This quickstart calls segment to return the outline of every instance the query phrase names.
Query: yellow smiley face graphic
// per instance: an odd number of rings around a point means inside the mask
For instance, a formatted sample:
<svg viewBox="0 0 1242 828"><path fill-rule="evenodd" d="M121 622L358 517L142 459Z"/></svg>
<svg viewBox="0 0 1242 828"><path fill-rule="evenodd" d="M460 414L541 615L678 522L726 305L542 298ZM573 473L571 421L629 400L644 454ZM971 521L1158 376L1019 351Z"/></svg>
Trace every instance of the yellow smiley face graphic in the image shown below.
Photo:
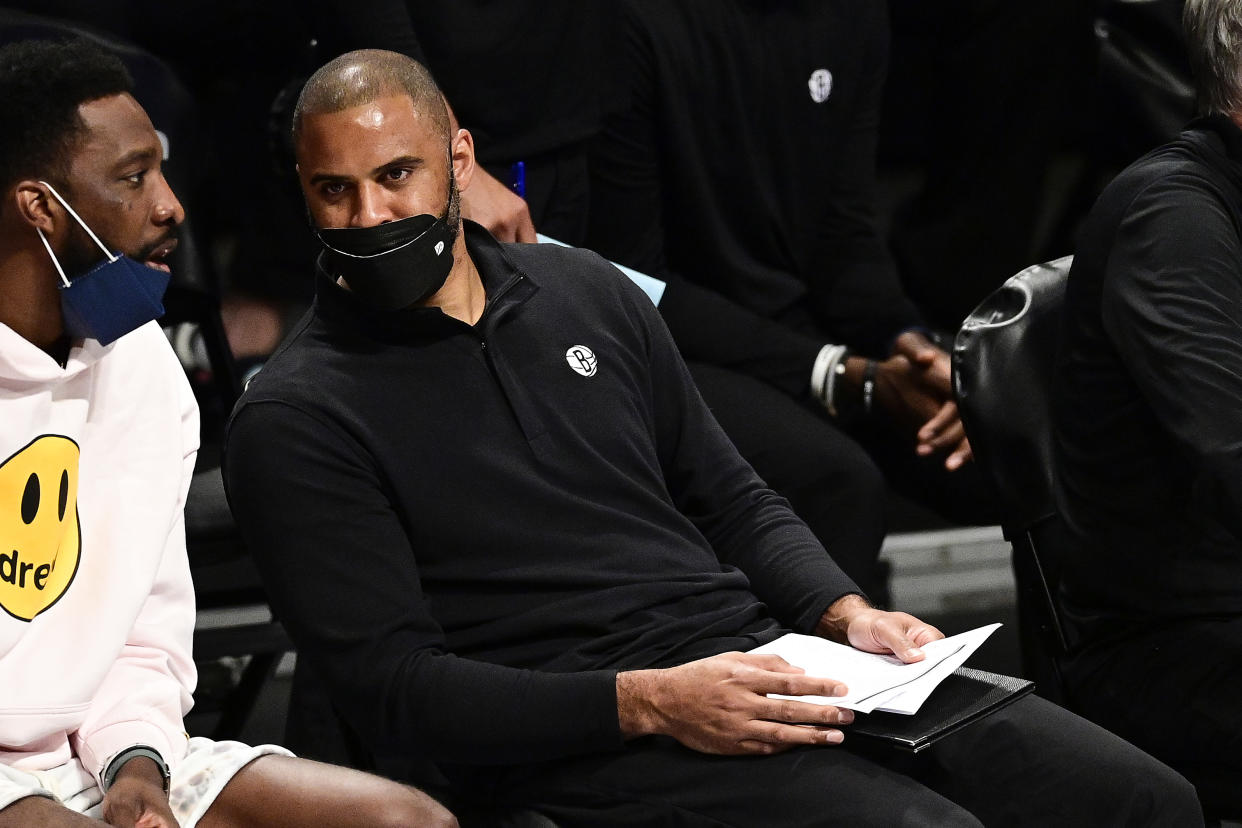
<svg viewBox="0 0 1242 828"><path fill-rule="evenodd" d="M77 509L78 473L80 450L74 441L59 435L42 435L0 464L0 607L17 619L28 621L54 604L65 592L75 575L79 562L81 535Z"/></svg>

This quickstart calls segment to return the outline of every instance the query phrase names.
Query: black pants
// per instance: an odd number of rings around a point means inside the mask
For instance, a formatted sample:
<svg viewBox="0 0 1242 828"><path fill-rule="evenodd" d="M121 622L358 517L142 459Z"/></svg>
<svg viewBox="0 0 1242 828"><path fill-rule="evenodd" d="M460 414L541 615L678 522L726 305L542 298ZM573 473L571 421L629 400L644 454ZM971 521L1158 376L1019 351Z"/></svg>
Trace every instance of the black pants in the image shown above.
<svg viewBox="0 0 1242 828"><path fill-rule="evenodd" d="M563 828L578 826L752 826L756 828L892 826L1092 826L1166 826L1184 828L1202 824L1198 802L1189 783L1170 769L1111 734L1037 697L1027 697L915 756L887 750L865 750L863 737L847 738L846 746L806 748L764 757L719 757L695 753L668 739L652 738L632 743L619 753L564 760L505 773L497 792L505 799L543 812Z"/></svg>
<svg viewBox="0 0 1242 828"><path fill-rule="evenodd" d="M1069 703L1083 715L1131 741L1183 772L1199 786L1204 806L1211 813L1231 819L1242 815L1242 618L1213 619L1207 618L1168 624L1115 637L1109 643L1089 647L1066 664L1064 672Z"/></svg>
<svg viewBox="0 0 1242 828"><path fill-rule="evenodd" d="M695 382L713 414L743 456L771 488L789 500L795 513L805 521L833 558L875 602L883 602L884 584L876 575L876 560L885 530L884 519L886 482L899 492L959 523L990 523L998 520L995 502L973 462L954 472L944 470L943 457L921 458L915 454L913 444L898 438L889 430L862 422L845 432L819 407L800 401L758 379L712 365L688 363Z"/></svg>

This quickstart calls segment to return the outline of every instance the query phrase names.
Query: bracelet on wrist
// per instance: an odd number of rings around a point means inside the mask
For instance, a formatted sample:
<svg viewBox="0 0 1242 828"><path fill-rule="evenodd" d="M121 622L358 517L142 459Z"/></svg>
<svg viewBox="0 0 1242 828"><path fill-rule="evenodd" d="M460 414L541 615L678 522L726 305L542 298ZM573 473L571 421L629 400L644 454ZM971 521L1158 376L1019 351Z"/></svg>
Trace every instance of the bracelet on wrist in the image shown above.
<svg viewBox="0 0 1242 828"><path fill-rule="evenodd" d="M827 391L827 407L831 416L838 417L840 413L839 408L836 402L836 396L837 390L840 386L841 379L844 375L846 371L846 361L851 354L847 349L842 354L840 360L834 365L829 378L829 383Z"/></svg>
<svg viewBox="0 0 1242 828"><path fill-rule="evenodd" d="M845 363L850 354L846 346L829 344L822 347L813 366L811 381L811 392L813 397L825 406L831 416L837 417L838 413L835 401L835 396L839 378L843 375Z"/></svg>
<svg viewBox="0 0 1242 828"><path fill-rule="evenodd" d="M873 359L868 359L865 366L862 383L862 406L864 414L868 415L872 412L878 367L877 361Z"/></svg>

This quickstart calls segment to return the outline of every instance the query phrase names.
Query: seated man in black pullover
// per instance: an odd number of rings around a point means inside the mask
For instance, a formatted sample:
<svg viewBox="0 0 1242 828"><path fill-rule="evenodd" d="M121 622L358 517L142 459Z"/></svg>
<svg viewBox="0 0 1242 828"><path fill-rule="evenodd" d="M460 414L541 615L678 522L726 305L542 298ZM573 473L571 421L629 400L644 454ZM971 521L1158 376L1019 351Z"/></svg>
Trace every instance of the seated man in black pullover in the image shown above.
<svg viewBox="0 0 1242 828"><path fill-rule="evenodd" d="M1105 189L1084 225L1066 290L1063 333L1054 384L1053 410L1059 507L1067 529L1062 583L1065 614L1077 641L1064 673L1073 707L1197 779L1226 781L1232 802L1242 773L1242 696L1236 690L1242 675L1242 327L1242 49L1242 23L1233 0L1190 0L1185 4L1186 40L1204 117L1192 122L1177 139L1134 163ZM1152 719L1140 711L1177 699L1177 715Z"/></svg>
<svg viewBox="0 0 1242 828"><path fill-rule="evenodd" d="M642 292L596 255L577 249L502 244L459 216L458 192L469 187L475 164L469 132L450 133L441 97L422 66L396 53L369 50L345 55L320 68L303 90L294 120L299 174L324 250L316 276L316 305L249 388L232 418L225 469L233 508L301 656L324 676L336 707L372 754L432 761L458 791L541 810L562 825L1113 825L1194 825L1198 804L1185 780L1121 740L1032 696L943 741L916 763L841 744L854 714L831 706L767 698L767 693L837 695L840 683L803 674L779 658L741 653L793 629L915 662L939 632L909 615L872 609L804 526L739 457L702 403L656 310Z"/></svg>

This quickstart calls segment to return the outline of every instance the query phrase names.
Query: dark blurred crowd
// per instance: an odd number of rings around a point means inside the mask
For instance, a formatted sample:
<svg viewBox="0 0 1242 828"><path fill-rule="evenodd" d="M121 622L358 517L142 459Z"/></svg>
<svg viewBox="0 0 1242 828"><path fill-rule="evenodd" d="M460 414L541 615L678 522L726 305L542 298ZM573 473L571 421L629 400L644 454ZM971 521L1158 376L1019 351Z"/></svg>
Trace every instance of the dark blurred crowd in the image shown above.
<svg viewBox="0 0 1242 828"><path fill-rule="evenodd" d="M993 0L889 0L887 80L878 125L879 216L907 291L933 325L951 331L985 293L1023 265L1069 251L1075 227L1110 174L1175 133L1191 114L1188 71L1180 51L1180 2L1107 0L1008 4ZM293 182L285 128L300 82L320 63L350 48L377 47L403 51L429 64L490 169L507 174L511 165L570 147L583 150L624 102L617 56L623 34L618 3L516 3L288 2L104 0L21 0L4 4L5 39L12 39L28 13L130 43L167 64L192 97L191 160L183 171L194 224L218 287L279 303L307 301L309 241ZM586 211L534 200L543 190L528 194L537 230L567 241L585 242ZM797 17L799 4L752 2L745 8ZM577 171L561 169L557 182L562 187L586 186L567 182Z"/></svg>
<svg viewBox="0 0 1242 828"><path fill-rule="evenodd" d="M258 366L311 298L313 242L294 172L288 129L297 93L312 68L351 48L386 48L424 61L442 86L456 121L472 132L486 174L463 197L464 212L505 240L534 241L534 232L592 249L668 283L659 306L708 403L744 456L807 522L851 575L883 601L885 579L874 558L886 528L884 491L898 490L954 522L995 523L995 507L975 468L952 402L944 339L980 300L1017 269L1071 251L1076 228L1105 182L1129 161L1173 135L1192 110L1179 33L1180 2L1047 2L1016 5L990 0L854 2L456 2L187 2L44 0L12 3L0 13L5 40L57 25L96 35L127 52L141 101L170 142L167 174L190 215L177 278L217 293L236 357Z"/></svg>

